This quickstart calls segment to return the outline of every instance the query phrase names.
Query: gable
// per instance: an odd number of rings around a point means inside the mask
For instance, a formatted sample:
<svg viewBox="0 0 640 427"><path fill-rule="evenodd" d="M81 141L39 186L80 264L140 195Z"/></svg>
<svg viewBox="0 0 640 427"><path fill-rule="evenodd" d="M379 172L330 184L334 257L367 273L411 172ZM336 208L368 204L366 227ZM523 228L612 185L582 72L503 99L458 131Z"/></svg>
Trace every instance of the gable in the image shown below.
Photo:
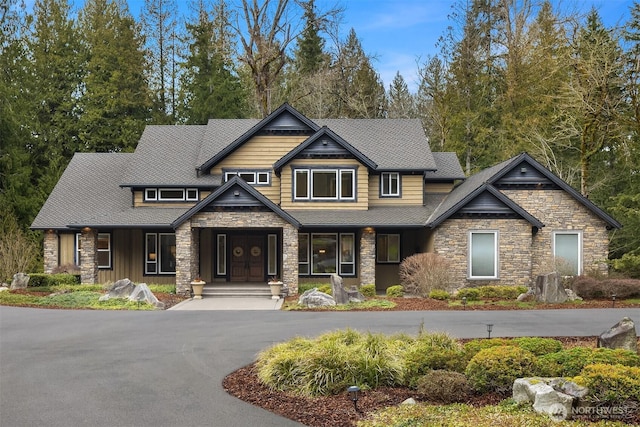
<svg viewBox="0 0 640 427"><path fill-rule="evenodd" d="M498 179L492 183L498 189L517 187L520 188L553 189L560 189L560 187L545 174L530 162L526 160L521 160L523 161L514 164Z"/></svg>
<svg viewBox="0 0 640 427"><path fill-rule="evenodd" d="M488 191L484 191L468 202L454 213L451 218L457 218L471 216L478 216L495 218L498 217L519 218L521 216L510 206L490 192Z"/></svg>
<svg viewBox="0 0 640 427"><path fill-rule="evenodd" d="M284 109L280 114L278 114L262 125L257 134L310 134L314 132L314 129L306 122L302 120L299 116L295 115L289 110Z"/></svg>

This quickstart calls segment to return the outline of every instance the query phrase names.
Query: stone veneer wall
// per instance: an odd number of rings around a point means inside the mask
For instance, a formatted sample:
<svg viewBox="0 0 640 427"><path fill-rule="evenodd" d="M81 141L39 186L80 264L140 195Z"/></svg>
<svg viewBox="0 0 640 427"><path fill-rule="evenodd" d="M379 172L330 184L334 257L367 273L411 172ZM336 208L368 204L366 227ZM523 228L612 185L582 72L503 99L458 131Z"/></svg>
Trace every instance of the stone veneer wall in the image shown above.
<svg viewBox="0 0 640 427"><path fill-rule="evenodd" d="M375 284L376 282L375 248L376 240L376 236L375 231L364 229L362 232L360 240L360 269L359 273L360 279L360 285Z"/></svg>
<svg viewBox="0 0 640 427"><path fill-rule="evenodd" d="M80 236L80 245L81 249L80 254L81 283L86 284L94 284L98 282L98 264L97 253L98 231L94 229L83 229Z"/></svg>
<svg viewBox="0 0 640 427"><path fill-rule="evenodd" d="M550 271L553 266L553 231L582 231L583 272L593 270L606 274L608 270L606 262L608 258L609 234L605 222L563 190L506 190L502 192L546 225L534 236L532 275L533 277Z"/></svg>
<svg viewBox="0 0 640 427"><path fill-rule="evenodd" d="M183 295L190 293L190 282L199 274L198 255L199 246L197 228L228 228L232 229L267 228L281 228L283 242L282 267L281 280L289 287L291 292L297 293L298 285L298 233L295 227L273 212L202 212L195 215L176 229L176 292Z"/></svg>
<svg viewBox="0 0 640 427"><path fill-rule="evenodd" d="M436 251L450 262L450 270L455 288L493 284L514 285L528 285L531 278L532 226L526 221L521 219L465 219L448 219L434 231L434 247ZM499 271L498 279L490 280L468 280L469 231L494 231L498 230L498 267Z"/></svg>
<svg viewBox="0 0 640 427"><path fill-rule="evenodd" d="M44 245L44 272L51 274L58 267L59 263L59 242L58 235L54 230L50 230L45 233L44 238L43 247Z"/></svg>

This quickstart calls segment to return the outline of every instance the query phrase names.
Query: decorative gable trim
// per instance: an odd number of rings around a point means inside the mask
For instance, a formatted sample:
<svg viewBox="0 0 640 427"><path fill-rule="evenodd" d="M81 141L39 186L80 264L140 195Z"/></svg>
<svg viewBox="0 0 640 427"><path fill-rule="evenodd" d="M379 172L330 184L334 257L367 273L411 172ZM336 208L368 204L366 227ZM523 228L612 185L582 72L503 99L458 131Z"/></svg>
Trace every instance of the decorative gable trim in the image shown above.
<svg viewBox="0 0 640 427"><path fill-rule="evenodd" d="M534 187L539 189L548 188L554 186L565 191L597 216L607 223L609 227L618 229L623 226L612 217L602 210L563 180L554 174L528 154L525 152L515 157L503 168L490 177L486 182L500 188L505 187L513 188L518 186L531 188L531 185L535 182L540 182ZM514 178L519 173L526 176L520 178ZM522 172L522 168L526 168L526 171ZM538 181L534 181L537 176Z"/></svg>
<svg viewBox="0 0 640 427"><path fill-rule="evenodd" d="M326 126L323 127L276 162L273 167L278 174L285 165L294 159L299 157L310 158L324 158L352 156L370 169L376 169L378 165Z"/></svg>
<svg viewBox="0 0 640 427"><path fill-rule="evenodd" d="M277 132L297 130L300 131L316 132L320 127L287 103L285 103L277 109L215 155L200 166L196 168L197 172L206 171L225 158L241 146L247 141L258 134L268 134Z"/></svg>
<svg viewBox="0 0 640 427"><path fill-rule="evenodd" d="M265 207L277 214L295 227L300 228L300 223L294 218L264 196L241 178L235 176L226 183L207 197L187 211L170 224L175 229L196 214L205 211L210 208L222 207L249 208L256 208Z"/></svg>
<svg viewBox="0 0 640 427"><path fill-rule="evenodd" d="M538 229L544 228L544 224L516 203L514 202L490 184L484 183L446 211L432 221L427 223L427 227L435 228L447 219L469 215L483 215L499 217L516 215L528 221L530 224Z"/></svg>

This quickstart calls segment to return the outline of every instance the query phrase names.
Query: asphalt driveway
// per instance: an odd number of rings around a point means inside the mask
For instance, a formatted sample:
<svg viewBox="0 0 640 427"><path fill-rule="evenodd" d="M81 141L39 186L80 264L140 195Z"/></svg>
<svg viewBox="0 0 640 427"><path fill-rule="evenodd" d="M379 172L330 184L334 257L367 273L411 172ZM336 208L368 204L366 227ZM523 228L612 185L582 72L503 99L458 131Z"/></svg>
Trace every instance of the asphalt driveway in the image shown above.
<svg viewBox="0 0 640 427"><path fill-rule="evenodd" d="M294 426L298 424L245 403L226 394L220 385L224 377L236 369L252 362L261 349L297 335L314 336L326 331L349 327L361 330L389 333L402 331L415 334L422 323L427 330L448 332L457 337L487 337L486 323L494 324L492 336L527 336L597 335L626 316L640 322L640 309L431 312L330 312L234 311L164 311L160 312L55 310L0 307L0 423L1 427L26 426L124 426L128 427L161 426Z"/></svg>

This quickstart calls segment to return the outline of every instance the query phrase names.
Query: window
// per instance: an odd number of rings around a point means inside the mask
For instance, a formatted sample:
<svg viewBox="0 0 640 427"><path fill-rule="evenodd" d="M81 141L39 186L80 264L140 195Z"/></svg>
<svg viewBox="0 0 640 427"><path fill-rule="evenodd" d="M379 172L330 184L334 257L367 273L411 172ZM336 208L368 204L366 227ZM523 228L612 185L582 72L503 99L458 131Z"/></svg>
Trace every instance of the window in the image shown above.
<svg viewBox="0 0 640 427"><path fill-rule="evenodd" d="M395 172L387 172L381 174L380 179L380 193L381 197L400 197L400 177L399 173Z"/></svg>
<svg viewBox="0 0 640 427"><path fill-rule="evenodd" d="M355 235L351 233L312 233L314 234L301 233L299 236L299 251L298 258L300 275L327 275L339 272L340 275L349 276L355 276Z"/></svg>
<svg viewBox="0 0 640 427"><path fill-rule="evenodd" d="M355 200L355 169L296 169L294 172L294 200Z"/></svg>
<svg viewBox="0 0 640 427"><path fill-rule="evenodd" d="M225 173L225 181L229 180L234 176L238 176L250 184L266 185L270 184L270 171L229 171Z"/></svg>
<svg viewBox="0 0 640 427"><path fill-rule="evenodd" d="M580 232L570 231L565 232L554 232L553 248L554 260L557 270L561 272L562 275L577 275L581 274L582 268L582 264L581 243L582 237Z"/></svg>
<svg viewBox="0 0 640 427"><path fill-rule="evenodd" d="M400 234L377 234L377 263L400 263Z"/></svg>
<svg viewBox="0 0 640 427"><path fill-rule="evenodd" d="M277 260L278 256L277 257L278 252L277 247L277 234L270 234L267 236L268 246L267 244L268 251L267 255L268 275L271 276L278 276Z"/></svg>
<svg viewBox="0 0 640 427"><path fill-rule="evenodd" d="M469 279L493 279L498 277L497 269L498 263L498 254L497 247L498 234L495 230L490 232L471 232L469 237L470 241L469 268Z"/></svg>
<svg viewBox="0 0 640 427"><path fill-rule="evenodd" d="M146 233L145 238L145 274L151 275L160 274L175 274L176 258L176 238L174 233Z"/></svg>
<svg viewBox="0 0 640 427"><path fill-rule="evenodd" d="M186 189L182 188L172 189L166 189L146 188L144 192L144 201L198 201L198 189L192 188Z"/></svg>
<svg viewBox="0 0 640 427"><path fill-rule="evenodd" d="M96 252L98 260L98 268L103 269L111 269L111 233L98 233L98 236ZM79 266L81 265L81 234L76 232L75 245L75 264Z"/></svg>
<svg viewBox="0 0 640 427"><path fill-rule="evenodd" d="M226 275L226 259L227 243L225 234L218 234L217 237L217 255L216 262L217 268L216 266L217 275L222 276Z"/></svg>

